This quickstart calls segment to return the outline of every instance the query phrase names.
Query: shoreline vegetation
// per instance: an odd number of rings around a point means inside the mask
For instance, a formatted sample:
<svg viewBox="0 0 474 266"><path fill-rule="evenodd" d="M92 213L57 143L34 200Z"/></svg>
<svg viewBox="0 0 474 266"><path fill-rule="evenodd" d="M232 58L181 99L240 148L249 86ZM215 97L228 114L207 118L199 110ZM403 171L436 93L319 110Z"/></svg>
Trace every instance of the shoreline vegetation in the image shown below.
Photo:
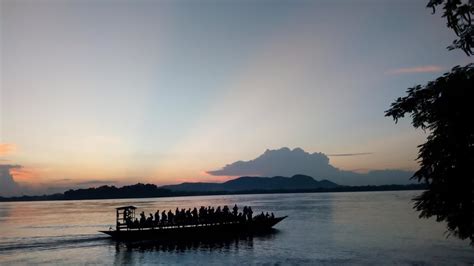
<svg viewBox="0 0 474 266"><path fill-rule="evenodd" d="M107 199L146 198L193 196L220 195L255 194L296 193L316 193L339 192L361 192L392 191L415 190L424 190L428 187L424 184L417 184L395 185L397 184L383 185L347 186L338 185L327 180L317 181L311 177L302 175L296 175L292 177L273 177L269 178L257 177L241 177L222 183L185 183L177 185L165 186L159 187L153 184L144 184L140 183L133 185L118 187L105 185L96 188L76 189L71 189L63 193L59 193L47 195L6 197L0 197L0 202L32 201L84 200ZM238 186L228 186L237 182ZM261 183L263 179L265 183Z"/></svg>

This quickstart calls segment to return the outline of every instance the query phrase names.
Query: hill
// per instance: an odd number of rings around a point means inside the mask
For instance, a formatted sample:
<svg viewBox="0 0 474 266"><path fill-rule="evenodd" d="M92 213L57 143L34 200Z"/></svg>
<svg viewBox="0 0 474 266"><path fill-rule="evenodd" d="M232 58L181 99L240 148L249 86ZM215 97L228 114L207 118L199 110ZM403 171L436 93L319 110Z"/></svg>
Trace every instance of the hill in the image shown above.
<svg viewBox="0 0 474 266"><path fill-rule="evenodd" d="M291 177L274 176L276 177L257 177L247 176L241 177L222 183L185 183L174 185L163 186L161 188L173 191L201 192L208 191L227 191L231 192L240 191L250 191L257 190L261 191L266 190L287 190L328 189L337 187L340 185L327 180L318 181L309 176L303 175L295 175Z"/></svg>
<svg viewBox="0 0 474 266"><path fill-rule="evenodd" d="M120 187L110 186L103 186L84 189L71 189L63 193L34 196L0 197L0 202L5 201L33 201L58 200L110 199L133 198L173 197L180 196L214 195L245 194L282 193L334 192L380 191L411 190L421 190L426 189L426 184L394 185L366 186L341 186L327 180L318 181L309 176L301 175L296 175L292 177L284 177L280 176L272 177L254 177L246 176L238 178L222 183L185 183L159 187L153 184L138 184Z"/></svg>

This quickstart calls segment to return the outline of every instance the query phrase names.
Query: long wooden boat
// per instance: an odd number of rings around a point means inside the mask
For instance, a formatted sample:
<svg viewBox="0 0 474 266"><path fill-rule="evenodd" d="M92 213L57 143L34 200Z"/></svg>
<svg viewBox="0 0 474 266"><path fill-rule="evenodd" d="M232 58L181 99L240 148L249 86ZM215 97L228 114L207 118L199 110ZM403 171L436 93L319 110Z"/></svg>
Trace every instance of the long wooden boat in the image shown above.
<svg viewBox="0 0 474 266"><path fill-rule="evenodd" d="M260 219L256 219L244 221L235 221L208 223L198 223L175 225L154 226L142 228L130 228L125 223L124 213L130 214L134 215L135 206L127 206L125 207L117 208L117 225L115 230L99 231L110 236L116 240L191 240L213 238L219 238L229 236L237 236L243 234L264 233L272 230L272 227L288 216L278 217L269 217Z"/></svg>

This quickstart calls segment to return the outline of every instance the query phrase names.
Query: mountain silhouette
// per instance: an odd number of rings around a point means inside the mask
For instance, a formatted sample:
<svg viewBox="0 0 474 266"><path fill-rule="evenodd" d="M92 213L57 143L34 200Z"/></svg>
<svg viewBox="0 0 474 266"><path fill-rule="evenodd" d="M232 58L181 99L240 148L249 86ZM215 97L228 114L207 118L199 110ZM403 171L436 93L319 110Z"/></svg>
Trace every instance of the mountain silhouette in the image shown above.
<svg viewBox="0 0 474 266"><path fill-rule="evenodd" d="M109 186L92 187L85 189L71 189L63 193L59 193L47 195L35 196L0 197L0 202L5 201L33 201L56 200L75 200L98 199L142 198L169 197L187 196L210 195L249 194L280 193L322 192L344 192L367 191L423 190L428 187L424 184L396 185L397 184L374 186L341 186L327 180L316 181L312 177L301 175L297 175L290 178L278 176L269 178L267 177L243 177L223 183L185 183L160 187L153 184L144 184L140 183L121 187Z"/></svg>
<svg viewBox="0 0 474 266"><path fill-rule="evenodd" d="M291 177L276 176L274 177L266 177L244 176L222 183L186 183L164 186L160 188L176 191L191 191L195 192L204 191L240 191L263 190L291 190L314 189L325 189L338 187L340 185L327 180L318 181L309 176L303 175L295 175Z"/></svg>
<svg viewBox="0 0 474 266"><path fill-rule="evenodd" d="M309 153L300 148L295 148L292 150L286 147L274 150L267 150L255 159L244 161L240 160L226 165L220 169L207 171L208 174L216 176L291 176L295 174L302 174L319 178L323 178L344 186L384 185L389 184L410 184L417 182L410 179L414 172L395 169L374 170L363 173L339 169L331 164L328 155L320 152ZM341 154L344 156L373 155L370 153L360 153L358 154Z"/></svg>

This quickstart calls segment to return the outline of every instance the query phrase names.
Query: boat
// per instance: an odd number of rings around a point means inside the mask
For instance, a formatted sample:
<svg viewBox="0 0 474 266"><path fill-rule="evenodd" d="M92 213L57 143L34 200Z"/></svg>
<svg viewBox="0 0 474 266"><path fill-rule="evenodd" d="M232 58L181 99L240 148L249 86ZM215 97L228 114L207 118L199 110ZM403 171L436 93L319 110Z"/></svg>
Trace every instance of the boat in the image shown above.
<svg viewBox="0 0 474 266"><path fill-rule="evenodd" d="M189 221L177 223L144 223L137 225L132 223L135 219L136 206L125 206L116 208L116 227L114 231L111 227L108 231L99 231L108 235L115 240L174 240L194 240L220 238L230 236L236 236L248 234L259 234L271 231L274 226L288 216L277 217L260 215L253 217L243 219L239 216L229 214L226 219L220 219L201 221Z"/></svg>

